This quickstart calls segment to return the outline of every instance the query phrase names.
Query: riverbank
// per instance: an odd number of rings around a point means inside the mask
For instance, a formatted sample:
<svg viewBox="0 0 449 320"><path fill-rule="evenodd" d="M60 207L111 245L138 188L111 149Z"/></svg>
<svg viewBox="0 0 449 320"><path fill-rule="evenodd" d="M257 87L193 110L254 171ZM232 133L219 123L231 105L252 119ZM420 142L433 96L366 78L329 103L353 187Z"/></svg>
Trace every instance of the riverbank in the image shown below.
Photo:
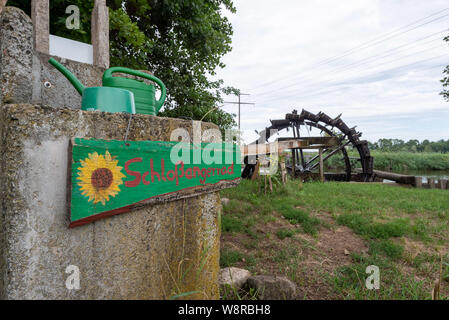
<svg viewBox="0 0 449 320"><path fill-rule="evenodd" d="M303 184L298 181L290 181L286 186L276 185L273 192L265 194L261 182L243 180L238 187L222 191L221 196L230 199L223 205L221 253L220 263L222 267L233 266L247 269L253 273L285 276L297 284L298 290L297 299L430 299L435 280L439 274L441 256L444 262L449 263L449 204L446 190L408 189L379 184L339 183L309 183ZM380 267L380 290L368 290L365 285L366 269L370 264ZM449 282L443 281L440 289L443 298L449 297ZM241 297L254 298L251 293L240 292ZM445 268L442 276L449 278L449 271Z"/></svg>
<svg viewBox="0 0 449 320"><path fill-rule="evenodd" d="M377 170L387 170L397 172L420 171L445 171L449 170L449 154L433 153L421 153L399 152L377 152L375 151L371 153L374 158L374 168Z"/></svg>

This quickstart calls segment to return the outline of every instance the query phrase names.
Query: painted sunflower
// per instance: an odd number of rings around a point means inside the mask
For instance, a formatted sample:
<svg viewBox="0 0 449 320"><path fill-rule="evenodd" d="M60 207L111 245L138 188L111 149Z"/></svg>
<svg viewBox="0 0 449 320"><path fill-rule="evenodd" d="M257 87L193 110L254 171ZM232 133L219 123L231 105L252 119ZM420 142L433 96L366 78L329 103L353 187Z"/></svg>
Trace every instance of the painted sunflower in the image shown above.
<svg viewBox="0 0 449 320"><path fill-rule="evenodd" d="M96 152L90 154L84 161L80 159L81 165L78 169L79 170L77 180L81 181L78 184L83 195L89 198L89 202L93 201L94 204L100 202L104 205L109 199L110 196L115 197L120 191L119 186L123 183L122 178L126 177L121 172L122 167L117 166L118 160L115 160L115 157L111 157L110 153L106 151L105 155L100 155Z"/></svg>

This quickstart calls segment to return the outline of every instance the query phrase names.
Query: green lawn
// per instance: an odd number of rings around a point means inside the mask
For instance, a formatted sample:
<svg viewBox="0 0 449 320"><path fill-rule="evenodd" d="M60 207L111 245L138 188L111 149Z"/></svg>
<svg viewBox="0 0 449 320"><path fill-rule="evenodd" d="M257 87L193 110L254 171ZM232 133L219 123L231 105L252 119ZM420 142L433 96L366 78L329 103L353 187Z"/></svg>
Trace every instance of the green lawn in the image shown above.
<svg viewBox="0 0 449 320"><path fill-rule="evenodd" d="M306 289L302 298L319 291L316 282L328 289L317 298L328 299L429 299L441 265L443 270L443 276L449 276L449 270L445 264L449 262L449 191L405 188L379 184L339 183L301 183L297 181L290 182L285 186L276 183L273 193L265 193L261 180L256 182L244 180L238 187L222 191L222 196L230 199L229 203L223 207L222 224L223 241L221 262L223 266L245 267L254 273L278 273L287 276ZM323 245L326 235L338 230L347 230L355 240L359 239L368 250L354 251L348 256L327 256L333 250L332 235L328 244ZM381 289L368 291L364 286L365 270L368 265L377 265L381 271ZM341 261L334 266L309 268L311 262L319 264L329 260ZM449 283L443 282L442 291L447 298Z"/></svg>

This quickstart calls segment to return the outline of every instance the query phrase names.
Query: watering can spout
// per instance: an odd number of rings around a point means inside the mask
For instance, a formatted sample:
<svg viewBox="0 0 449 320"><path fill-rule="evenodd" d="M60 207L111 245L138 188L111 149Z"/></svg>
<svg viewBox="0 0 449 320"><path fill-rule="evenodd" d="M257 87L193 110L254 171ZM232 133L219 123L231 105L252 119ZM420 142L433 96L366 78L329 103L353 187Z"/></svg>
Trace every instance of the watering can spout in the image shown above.
<svg viewBox="0 0 449 320"><path fill-rule="evenodd" d="M66 68L61 64L53 58L50 58L48 62L51 64L65 76L75 88L79 93L81 95L83 95L83 92L85 88L83 84Z"/></svg>

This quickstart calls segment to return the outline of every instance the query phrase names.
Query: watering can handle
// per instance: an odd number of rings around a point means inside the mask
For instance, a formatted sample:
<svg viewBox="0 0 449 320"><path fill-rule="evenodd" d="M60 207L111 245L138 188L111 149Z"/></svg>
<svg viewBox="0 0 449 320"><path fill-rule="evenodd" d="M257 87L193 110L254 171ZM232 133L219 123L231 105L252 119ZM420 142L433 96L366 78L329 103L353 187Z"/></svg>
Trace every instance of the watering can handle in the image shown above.
<svg viewBox="0 0 449 320"><path fill-rule="evenodd" d="M149 80L153 81L158 84L161 90L161 95L155 106L156 112L158 112L162 106L165 100L166 96L166 88L164 84L161 80L154 76L140 71L127 68L123 67L112 67L105 71L103 75L103 79L112 77L113 72L114 73L118 73L118 72L136 76L148 79Z"/></svg>

